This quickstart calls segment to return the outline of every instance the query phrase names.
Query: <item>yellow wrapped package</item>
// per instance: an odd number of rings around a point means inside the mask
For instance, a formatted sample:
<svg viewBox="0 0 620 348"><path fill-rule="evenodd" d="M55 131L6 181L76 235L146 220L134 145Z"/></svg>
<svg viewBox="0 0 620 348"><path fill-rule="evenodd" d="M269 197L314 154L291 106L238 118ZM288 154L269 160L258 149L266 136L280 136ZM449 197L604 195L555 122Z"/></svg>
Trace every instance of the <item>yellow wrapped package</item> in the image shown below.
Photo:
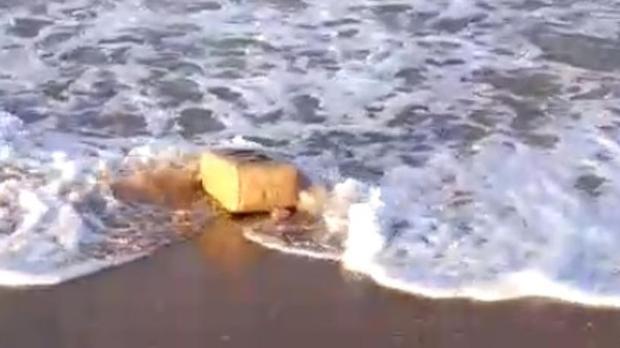
<svg viewBox="0 0 620 348"><path fill-rule="evenodd" d="M292 164L276 160L265 155L252 150L220 150L208 152L202 155L200 163L200 171L203 188L211 197L217 201L228 211L235 214L242 213L268 212L278 208L295 208L297 204L300 182L300 174L296 167Z"/></svg>

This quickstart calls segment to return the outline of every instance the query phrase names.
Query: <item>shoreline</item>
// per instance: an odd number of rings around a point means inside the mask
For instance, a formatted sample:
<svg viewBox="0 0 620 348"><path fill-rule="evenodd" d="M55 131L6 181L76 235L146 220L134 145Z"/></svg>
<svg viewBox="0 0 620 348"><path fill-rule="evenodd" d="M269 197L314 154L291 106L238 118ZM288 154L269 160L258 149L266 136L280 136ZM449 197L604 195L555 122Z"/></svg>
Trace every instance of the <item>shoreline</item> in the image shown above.
<svg viewBox="0 0 620 348"><path fill-rule="evenodd" d="M380 287L368 279L343 272L338 263L293 256L271 251L249 242L224 219L195 240L165 247L149 257L52 287L29 289L0 289L0 345L8 347L165 347L178 346L189 347L220 346L224 347L275 346L315 347L319 345L335 346L442 347L553 347L616 347L620 339L620 311L606 308L593 308L540 298L532 298L491 302L456 299L435 300Z"/></svg>

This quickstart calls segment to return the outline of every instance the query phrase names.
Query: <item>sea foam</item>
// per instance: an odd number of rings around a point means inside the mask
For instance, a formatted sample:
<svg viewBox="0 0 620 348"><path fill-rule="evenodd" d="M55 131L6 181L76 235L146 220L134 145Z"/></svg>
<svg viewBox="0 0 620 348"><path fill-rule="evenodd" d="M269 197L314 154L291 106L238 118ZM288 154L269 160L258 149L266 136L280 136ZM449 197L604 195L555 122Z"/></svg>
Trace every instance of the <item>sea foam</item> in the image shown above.
<svg viewBox="0 0 620 348"><path fill-rule="evenodd" d="M353 203L349 209L348 234L342 259L345 268L368 275L382 285L434 297L463 297L481 300L499 300L521 297L542 296L595 305L620 305L620 259L616 251L620 244L617 229L620 219L615 213L620 197L617 159L596 159L599 153L618 153L618 143L592 129L573 129L564 134L562 143L552 150L538 150L499 138L481 143L473 153L460 156L439 152L422 168L392 168L362 202ZM585 180L591 180L591 187L586 187Z"/></svg>

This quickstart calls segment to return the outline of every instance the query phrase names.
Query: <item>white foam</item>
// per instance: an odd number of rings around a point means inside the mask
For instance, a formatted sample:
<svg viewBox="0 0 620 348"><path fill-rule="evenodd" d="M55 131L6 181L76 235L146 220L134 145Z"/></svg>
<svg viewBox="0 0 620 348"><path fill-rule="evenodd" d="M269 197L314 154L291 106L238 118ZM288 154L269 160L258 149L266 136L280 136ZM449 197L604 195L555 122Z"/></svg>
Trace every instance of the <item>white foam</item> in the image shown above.
<svg viewBox="0 0 620 348"><path fill-rule="evenodd" d="M148 232L157 235L157 229L167 229L166 225L146 219L139 213L123 215L121 209L123 205L112 197L107 187L98 180L101 170L120 166L129 166L146 163L155 158L163 160L180 158L190 147L183 147L182 142L174 141L176 146L172 147L168 141L155 141L135 147L126 155L110 153L103 150L96 156L85 155L92 148L77 141L73 142L69 135L58 136L49 130L42 133L24 130L21 122L15 121L15 117L5 113L0 119L1 140L9 140L0 144L11 149L6 158L0 175L9 175L7 179L1 178L0 185L0 280L0 286L29 286L52 285L143 257L152 251L151 246L141 246L140 242L150 239ZM131 225L132 221L143 221L141 228L149 230L145 236L132 238L134 245L124 245L123 238L131 238L131 234L139 230L118 231L112 226L106 226L102 219L107 214L114 216L121 225ZM90 207L89 197L97 197L100 206L96 208ZM104 253L93 253L98 246L111 249ZM115 242L119 232L121 241ZM100 209L94 213L90 209Z"/></svg>
<svg viewBox="0 0 620 348"><path fill-rule="evenodd" d="M75 209L71 200L65 200L57 193L58 182L51 182L41 187L29 187L27 180L0 183L0 193L5 202L15 200L18 204L6 218L19 219L13 228L9 228L0 238L0 285L10 286L49 285L87 274L118 263L122 260L132 259L138 255L125 255L119 258L95 259L80 251L83 245L97 242L99 237L85 225L83 217ZM22 211L21 216L16 216L16 211Z"/></svg>
<svg viewBox="0 0 620 348"><path fill-rule="evenodd" d="M343 267L366 275L383 285L432 297L466 297L486 301L535 296L549 297L592 305L620 306L620 258L616 252L620 242L616 230L620 219L614 212L619 202L620 192L617 161L601 162L593 159L594 154L603 150L617 153L618 143L610 143L600 134L582 129L569 131L555 150L537 150L520 144L502 145L502 141L488 141L471 157L459 158L447 153L435 155L424 168L396 168L388 172L379 187L374 189L364 201L351 205L349 213L348 237L343 257ZM598 197L590 195L575 187L579 169L605 177L604 188Z"/></svg>
<svg viewBox="0 0 620 348"><path fill-rule="evenodd" d="M261 234L255 232L251 227L248 227L243 229L243 235L246 239L269 249L293 255L315 259L335 261L340 261L341 257L341 253L337 251L320 251L302 247L288 246L276 237L274 239L270 239Z"/></svg>

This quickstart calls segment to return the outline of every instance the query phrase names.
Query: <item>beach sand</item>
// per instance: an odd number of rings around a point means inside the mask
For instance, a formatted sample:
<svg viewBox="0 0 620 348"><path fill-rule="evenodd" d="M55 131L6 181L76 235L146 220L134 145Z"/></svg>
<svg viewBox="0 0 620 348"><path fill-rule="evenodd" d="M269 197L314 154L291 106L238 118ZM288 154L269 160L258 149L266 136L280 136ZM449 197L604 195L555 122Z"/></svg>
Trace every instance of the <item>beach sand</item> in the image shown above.
<svg viewBox="0 0 620 348"><path fill-rule="evenodd" d="M266 250L243 239L236 228L225 220L219 220L204 234L195 240L176 244L161 250L145 259L50 288L23 290L0 290L0 347L93 348L125 347L140 348L173 347L542 347L618 347L620 343L620 311L589 308L536 299L490 303L482 303L460 300L431 300L384 289L367 280L344 273L336 263L296 257Z"/></svg>

